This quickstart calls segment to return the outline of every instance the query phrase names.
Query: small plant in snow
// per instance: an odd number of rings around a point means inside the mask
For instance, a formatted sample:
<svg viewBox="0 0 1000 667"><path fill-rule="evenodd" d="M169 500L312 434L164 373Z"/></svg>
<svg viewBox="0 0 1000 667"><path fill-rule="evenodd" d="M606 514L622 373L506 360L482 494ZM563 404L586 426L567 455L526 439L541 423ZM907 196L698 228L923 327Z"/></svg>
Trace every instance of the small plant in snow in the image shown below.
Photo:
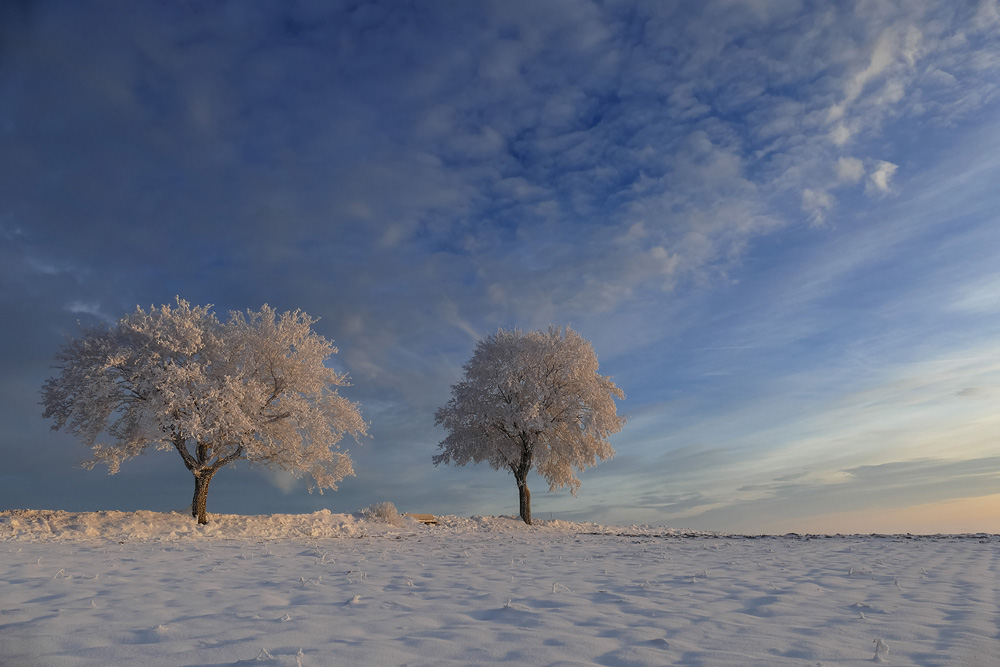
<svg viewBox="0 0 1000 667"><path fill-rule="evenodd" d="M363 517L371 521L393 524L398 524L400 517L397 509L392 502L379 502L363 509L360 511Z"/></svg>

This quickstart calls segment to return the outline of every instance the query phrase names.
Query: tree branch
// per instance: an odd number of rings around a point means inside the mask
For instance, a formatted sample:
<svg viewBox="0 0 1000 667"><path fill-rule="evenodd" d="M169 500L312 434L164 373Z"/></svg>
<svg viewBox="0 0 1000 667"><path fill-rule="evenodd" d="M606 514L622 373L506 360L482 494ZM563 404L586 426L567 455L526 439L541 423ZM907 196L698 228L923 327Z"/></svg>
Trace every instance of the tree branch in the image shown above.
<svg viewBox="0 0 1000 667"><path fill-rule="evenodd" d="M212 474L241 457L244 452L244 448L242 444L237 447L236 451L225 457L219 459L206 469Z"/></svg>
<svg viewBox="0 0 1000 667"><path fill-rule="evenodd" d="M172 442L184 461L186 467L193 472L198 468L198 463L186 448L186 438L179 434L175 434L172 440Z"/></svg>

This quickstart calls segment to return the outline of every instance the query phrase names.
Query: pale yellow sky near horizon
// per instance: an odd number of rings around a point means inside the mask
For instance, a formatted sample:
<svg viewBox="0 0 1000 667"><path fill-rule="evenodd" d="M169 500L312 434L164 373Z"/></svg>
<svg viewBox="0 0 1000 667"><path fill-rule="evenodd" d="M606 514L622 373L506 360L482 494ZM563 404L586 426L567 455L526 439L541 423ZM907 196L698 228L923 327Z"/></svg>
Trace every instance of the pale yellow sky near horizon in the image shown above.
<svg viewBox="0 0 1000 667"><path fill-rule="evenodd" d="M796 520L784 520L765 526L765 533L783 534L789 532L820 534L868 534L872 533L891 534L946 534L983 533L1000 534L1000 493L987 496L953 499L901 508L872 509L824 514L805 519L795 528L789 529L789 524L797 524Z"/></svg>

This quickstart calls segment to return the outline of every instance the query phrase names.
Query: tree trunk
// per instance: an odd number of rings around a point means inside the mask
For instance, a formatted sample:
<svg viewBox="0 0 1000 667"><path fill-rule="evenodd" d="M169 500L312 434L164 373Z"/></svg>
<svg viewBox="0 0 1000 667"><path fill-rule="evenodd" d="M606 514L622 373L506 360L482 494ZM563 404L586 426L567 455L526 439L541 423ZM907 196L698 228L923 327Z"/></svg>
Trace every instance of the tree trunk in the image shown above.
<svg viewBox="0 0 1000 667"><path fill-rule="evenodd" d="M530 492L527 485L526 480L518 479L519 503L519 511L520 517L526 524L530 525L532 524L530 503Z"/></svg>
<svg viewBox="0 0 1000 667"><path fill-rule="evenodd" d="M195 474L195 488L192 505L192 516L197 519L197 523L203 525L208 523L207 514L207 495L210 481L215 472L209 473L203 470L201 475Z"/></svg>
<svg viewBox="0 0 1000 667"><path fill-rule="evenodd" d="M511 467L517 483L519 494L519 510L520 518L528 525L532 525L530 502L530 492L527 485L527 476L532 467L533 453L532 439L527 432L521 431L519 438L521 444L520 463Z"/></svg>

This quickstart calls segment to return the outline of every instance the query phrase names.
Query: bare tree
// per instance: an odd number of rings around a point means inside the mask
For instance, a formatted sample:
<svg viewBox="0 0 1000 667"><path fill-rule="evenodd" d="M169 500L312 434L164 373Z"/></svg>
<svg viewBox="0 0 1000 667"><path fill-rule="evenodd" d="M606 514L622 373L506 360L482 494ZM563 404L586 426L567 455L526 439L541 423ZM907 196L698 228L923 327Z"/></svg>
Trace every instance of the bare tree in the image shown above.
<svg viewBox="0 0 1000 667"><path fill-rule="evenodd" d="M357 438L368 431L358 406L337 393L337 387L349 385L347 376L324 366L324 361L338 350L327 340L311 330L314 320L301 311L279 313L265 304L259 312L231 313L228 322L220 322L207 306L193 306L178 297L175 306L151 307L148 313L139 308L110 327L85 329L81 336L69 340L57 356L60 374L47 380L42 391L45 418L54 419L53 430L64 429L82 438L94 452L86 467L106 462L111 474L117 473L121 463L150 449L176 450L196 480L191 513L202 524L207 523L207 494L210 481L220 469L240 459L311 477L309 490L336 489L336 483L353 472L351 458L337 446L345 432Z"/></svg>
<svg viewBox="0 0 1000 667"><path fill-rule="evenodd" d="M567 485L574 495L581 484L573 469L581 471L615 455L607 439L623 427L626 419L618 416L614 398L623 399L625 394L609 378L598 374L598 361L591 344L570 328L550 327L547 332L524 332L502 329L478 343L471 359L464 366L464 379L452 387L452 399L436 412L436 422L450 432L439 445L440 452L432 458L435 465L488 462L492 468L507 470L514 475L519 493L519 514L526 524L531 524L530 493L527 484L527 473L533 468L550 483L550 492Z"/></svg>

